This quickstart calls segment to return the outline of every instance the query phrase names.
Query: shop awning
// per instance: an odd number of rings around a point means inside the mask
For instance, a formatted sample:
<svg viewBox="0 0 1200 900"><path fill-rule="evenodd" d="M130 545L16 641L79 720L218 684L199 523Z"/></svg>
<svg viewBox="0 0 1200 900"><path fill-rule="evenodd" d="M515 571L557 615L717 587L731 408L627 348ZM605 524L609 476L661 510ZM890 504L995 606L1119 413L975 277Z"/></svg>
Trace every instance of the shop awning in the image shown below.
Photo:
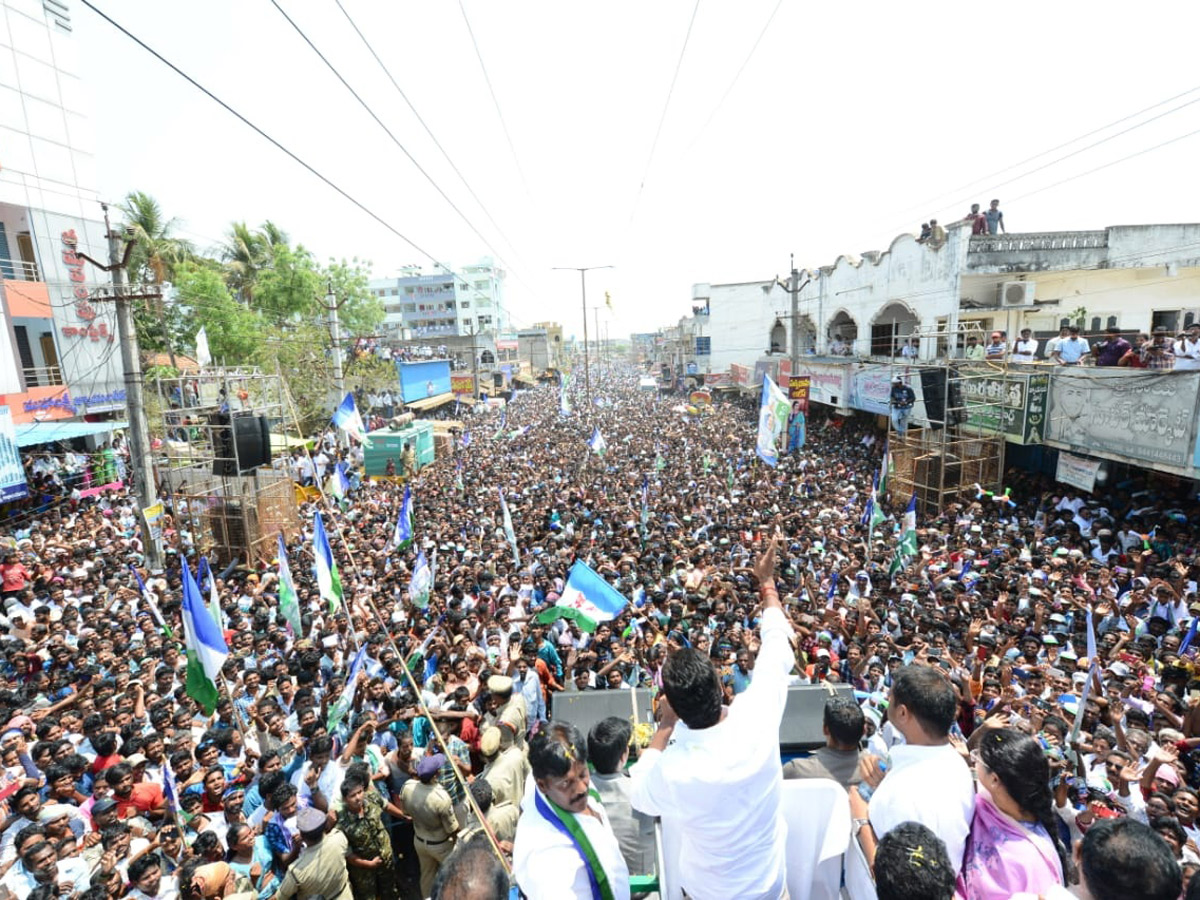
<svg viewBox="0 0 1200 900"><path fill-rule="evenodd" d="M70 440L75 438L127 429L128 421L87 422L83 421L52 421L50 422L22 423L14 425L17 444L21 447Z"/></svg>
<svg viewBox="0 0 1200 900"><path fill-rule="evenodd" d="M455 400L455 396L453 392L448 392L419 400L406 404L406 409L414 411L423 411L436 408Z"/></svg>

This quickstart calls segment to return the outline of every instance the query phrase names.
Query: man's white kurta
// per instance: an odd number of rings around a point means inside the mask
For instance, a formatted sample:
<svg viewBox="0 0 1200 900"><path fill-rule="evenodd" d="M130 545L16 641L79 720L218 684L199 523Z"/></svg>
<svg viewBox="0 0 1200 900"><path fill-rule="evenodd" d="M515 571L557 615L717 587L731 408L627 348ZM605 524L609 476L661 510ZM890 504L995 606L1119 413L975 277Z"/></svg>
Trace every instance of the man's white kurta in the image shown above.
<svg viewBox="0 0 1200 900"><path fill-rule="evenodd" d="M750 686L737 697L720 723L704 730L691 730L681 722L676 725L670 745L664 751L648 750L630 771L633 782L631 804L642 813L663 817L663 827L681 834L678 868L683 889L695 900L755 900L779 897L784 888L786 828L781 812L782 774L779 747L779 729L786 701L788 679L795 660L789 643L792 631L781 609L769 608L763 613L761 647Z"/></svg>
<svg viewBox="0 0 1200 900"><path fill-rule="evenodd" d="M539 812L530 793L522 809L513 846L513 871L518 885L528 900L593 900L584 860L571 839ZM575 819L583 828L609 881L615 900L630 900L629 874L616 837L601 806L589 796L589 807L601 815L601 821L590 815L576 815Z"/></svg>

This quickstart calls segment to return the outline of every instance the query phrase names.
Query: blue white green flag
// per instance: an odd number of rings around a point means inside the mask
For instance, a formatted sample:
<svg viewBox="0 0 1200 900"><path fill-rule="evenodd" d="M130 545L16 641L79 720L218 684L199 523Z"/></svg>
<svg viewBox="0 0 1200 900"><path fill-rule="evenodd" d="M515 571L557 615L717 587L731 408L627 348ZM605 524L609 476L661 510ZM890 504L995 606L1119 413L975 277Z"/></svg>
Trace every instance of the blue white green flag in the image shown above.
<svg viewBox="0 0 1200 900"><path fill-rule="evenodd" d="M294 639L300 638L302 634L302 623L297 594L292 580L285 542L282 533L277 538L279 597L279 610L285 619Z"/></svg>
<svg viewBox="0 0 1200 900"><path fill-rule="evenodd" d="M367 652L367 644L363 643L359 648L350 667L345 685L341 694L328 711L327 720L327 731L332 732L353 706L358 682L359 673L363 671Z"/></svg>
<svg viewBox="0 0 1200 900"><path fill-rule="evenodd" d="M319 596L327 601L330 616L335 615L339 607L343 605L343 590L336 562L331 549L321 515L319 511L314 514L313 550L316 561L316 572Z"/></svg>
<svg viewBox="0 0 1200 900"><path fill-rule="evenodd" d="M186 694L198 703L207 715L213 715L219 696L218 680L223 665L229 654L229 649L219 628L206 608L188 564L184 560L182 569L183 583L182 615L187 663L185 683Z"/></svg>
<svg viewBox="0 0 1200 900"><path fill-rule="evenodd" d="M399 515L389 545L389 551L400 550L404 549L411 545L414 536L413 525L413 500L410 486L406 484Z"/></svg>
<svg viewBox="0 0 1200 900"><path fill-rule="evenodd" d="M428 607L433 581L433 572L422 549L418 554L412 573L409 592L412 603L419 608L424 609Z"/></svg>
<svg viewBox="0 0 1200 900"><path fill-rule="evenodd" d="M353 394L348 392L343 400L334 413L332 419L335 426L352 436L365 447L370 447L371 443L367 436L367 432L362 418L356 407Z"/></svg>

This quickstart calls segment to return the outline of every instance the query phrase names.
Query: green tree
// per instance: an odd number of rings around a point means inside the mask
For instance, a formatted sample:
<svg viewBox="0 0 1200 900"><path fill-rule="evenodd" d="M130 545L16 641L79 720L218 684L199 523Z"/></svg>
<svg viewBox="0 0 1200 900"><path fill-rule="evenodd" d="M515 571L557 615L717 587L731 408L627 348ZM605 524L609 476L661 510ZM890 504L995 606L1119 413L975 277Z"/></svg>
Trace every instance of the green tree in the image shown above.
<svg viewBox="0 0 1200 900"><path fill-rule="evenodd" d="M127 269L127 278L131 283L161 285L172 280L176 267L193 257L194 251L191 243L177 236L178 219L166 217L159 203L145 192L132 191L117 205L123 219L118 228L132 232L134 243ZM140 349L145 352L161 352L175 349L183 323L180 314L161 299L154 301L134 301L134 321Z"/></svg>
<svg viewBox="0 0 1200 900"><path fill-rule="evenodd" d="M356 257L348 262L344 259L339 261L331 259L322 274L327 286L331 286L339 304L339 321L343 335L351 338L377 334L386 314L381 300L369 290L370 263Z"/></svg>
<svg viewBox="0 0 1200 900"><path fill-rule="evenodd" d="M269 220L254 231L244 222L233 222L220 249L220 255L225 264L229 285L243 302L252 303L261 273L274 265L274 255L277 248L290 246L289 236L278 226Z"/></svg>
<svg viewBox="0 0 1200 900"><path fill-rule="evenodd" d="M145 192L131 190L118 206L123 218L121 228L132 229L136 243L132 252L127 272L130 282L161 284L172 280L175 266L191 258L195 254L191 243L177 236L178 219L166 217L157 201Z"/></svg>
<svg viewBox="0 0 1200 900"><path fill-rule="evenodd" d="M252 304L273 322L281 324L291 322L316 321L324 311L323 300L326 290L321 273L312 255L301 244L293 248L286 244L278 244L271 248L271 265L258 273Z"/></svg>
<svg viewBox="0 0 1200 900"><path fill-rule="evenodd" d="M328 421L332 413L334 396L332 363L328 330L321 324L302 320L285 325L269 324L260 329L255 362L266 373L282 372L300 425L307 433ZM291 426L293 409L285 412Z"/></svg>
<svg viewBox="0 0 1200 900"><path fill-rule="evenodd" d="M186 334L187 348L194 348L196 333L204 326L213 360L231 365L253 364L258 354L263 323L258 311L237 302L229 291L220 269L214 261L186 263L177 268L175 287L179 306L187 312L189 325Z"/></svg>

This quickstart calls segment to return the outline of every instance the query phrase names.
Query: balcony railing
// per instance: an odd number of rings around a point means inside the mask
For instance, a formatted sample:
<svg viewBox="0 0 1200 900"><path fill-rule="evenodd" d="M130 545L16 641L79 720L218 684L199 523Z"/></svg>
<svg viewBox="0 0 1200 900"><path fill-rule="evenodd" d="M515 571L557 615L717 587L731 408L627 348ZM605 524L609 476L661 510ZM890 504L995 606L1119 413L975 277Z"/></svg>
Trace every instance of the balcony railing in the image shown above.
<svg viewBox="0 0 1200 900"><path fill-rule="evenodd" d="M0 277L7 280L36 281L42 280L36 263L18 259L0 259Z"/></svg>
<svg viewBox="0 0 1200 900"><path fill-rule="evenodd" d="M1055 232L972 236L969 245L969 253L985 253L1033 251L1103 249L1107 247L1107 230L1090 231Z"/></svg>
<svg viewBox="0 0 1200 900"><path fill-rule="evenodd" d="M60 368L56 366L42 366L40 367L23 367L22 370L26 387L32 387L57 386L65 384Z"/></svg>

